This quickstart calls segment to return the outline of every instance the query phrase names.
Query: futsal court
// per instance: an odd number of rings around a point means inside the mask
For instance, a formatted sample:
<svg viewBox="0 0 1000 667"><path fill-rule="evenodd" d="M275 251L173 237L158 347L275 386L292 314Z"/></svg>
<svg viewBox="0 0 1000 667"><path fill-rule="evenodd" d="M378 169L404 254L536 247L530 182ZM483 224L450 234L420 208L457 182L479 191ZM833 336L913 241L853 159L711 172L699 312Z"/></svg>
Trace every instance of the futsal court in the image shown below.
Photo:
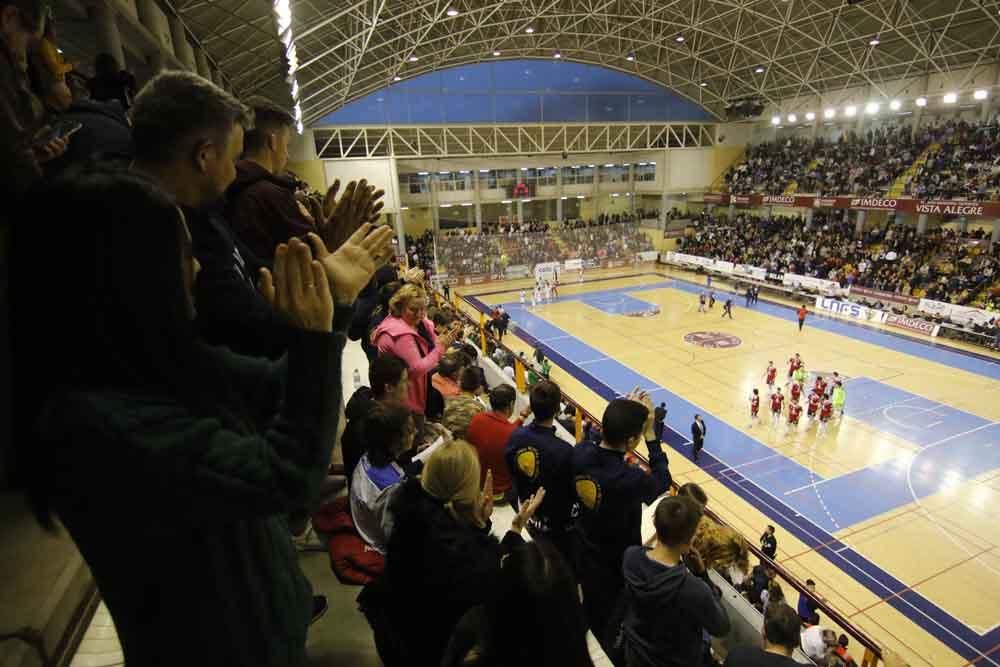
<svg viewBox="0 0 1000 667"><path fill-rule="evenodd" d="M778 528L779 562L797 576L816 580L819 593L863 630L904 654L914 665L1000 665L1000 539L995 529L1000 513L1000 361L986 352L919 339L900 332L809 313L803 332L798 331L792 306L762 297L758 304L746 309L742 295L733 294L733 320L721 317L728 285L713 284L717 302L708 313L698 313L698 293L707 291L702 276L647 265L617 276L596 274L579 283L564 275L558 298L534 308L520 304L520 289L532 289L530 280L460 290L467 309L503 304L512 317L514 334L505 340L514 350L540 347L556 366L551 379L598 417L607 400L639 387L650 392L655 403L666 402L668 458L675 481L701 483L710 496L710 506L747 537L755 540L769 522ZM803 414L798 427L771 423L764 368L773 360L784 394L789 358L799 352L811 377L840 373L847 393L844 416L830 421L824 433ZM708 431L700 462L691 462L690 427L695 412L703 415ZM755 386L761 392L760 423L750 422L749 396Z"/></svg>

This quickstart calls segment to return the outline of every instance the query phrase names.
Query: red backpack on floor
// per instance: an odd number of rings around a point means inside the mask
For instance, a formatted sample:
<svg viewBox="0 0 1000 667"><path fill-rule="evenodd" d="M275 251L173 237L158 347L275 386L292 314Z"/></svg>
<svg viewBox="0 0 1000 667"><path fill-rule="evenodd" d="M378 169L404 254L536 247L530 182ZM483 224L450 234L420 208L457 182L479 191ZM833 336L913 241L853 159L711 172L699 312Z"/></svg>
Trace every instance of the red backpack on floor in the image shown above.
<svg viewBox="0 0 1000 667"><path fill-rule="evenodd" d="M312 517L312 522L316 531L329 537L328 548L332 570L340 582L345 584L364 585L373 581L383 572L385 564L384 556L365 542L358 533L350 513L348 496L342 496L320 508Z"/></svg>

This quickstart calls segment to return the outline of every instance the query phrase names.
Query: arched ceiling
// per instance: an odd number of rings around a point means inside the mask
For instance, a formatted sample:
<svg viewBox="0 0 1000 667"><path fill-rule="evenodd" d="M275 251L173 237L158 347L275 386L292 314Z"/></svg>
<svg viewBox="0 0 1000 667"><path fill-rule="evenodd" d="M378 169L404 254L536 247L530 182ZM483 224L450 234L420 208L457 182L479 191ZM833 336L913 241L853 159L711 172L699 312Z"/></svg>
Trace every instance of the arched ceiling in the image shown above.
<svg viewBox="0 0 1000 667"><path fill-rule="evenodd" d="M564 59L604 66L638 75L677 91L721 116L725 102L755 94L770 102L795 96L824 93L869 84L872 96L882 93L886 82L997 61L1000 47L1000 0L863 0L855 4L834 0L291 0L300 101L306 125L351 101L393 82L442 68L500 58L551 58L558 51ZM177 9L231 78L240 95L261 94L287 100L285 50L276 33L272 4L266 0L184 0Z"/></svg>

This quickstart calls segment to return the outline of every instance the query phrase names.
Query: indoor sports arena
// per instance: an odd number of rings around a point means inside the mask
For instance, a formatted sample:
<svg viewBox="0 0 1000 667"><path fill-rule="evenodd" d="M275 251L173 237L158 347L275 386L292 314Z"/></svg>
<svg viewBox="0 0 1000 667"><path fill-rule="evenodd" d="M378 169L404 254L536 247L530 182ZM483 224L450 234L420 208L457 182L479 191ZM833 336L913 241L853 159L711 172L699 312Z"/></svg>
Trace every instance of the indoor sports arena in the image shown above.
<svg viewBox="0 0 1000 667"><path fill-rule="evenodd" d="M463 667L1000 667L1000 182L1000 0L68 0L0 0L0 146L4 167L0 492L0 661L4 666Z"/></svg>

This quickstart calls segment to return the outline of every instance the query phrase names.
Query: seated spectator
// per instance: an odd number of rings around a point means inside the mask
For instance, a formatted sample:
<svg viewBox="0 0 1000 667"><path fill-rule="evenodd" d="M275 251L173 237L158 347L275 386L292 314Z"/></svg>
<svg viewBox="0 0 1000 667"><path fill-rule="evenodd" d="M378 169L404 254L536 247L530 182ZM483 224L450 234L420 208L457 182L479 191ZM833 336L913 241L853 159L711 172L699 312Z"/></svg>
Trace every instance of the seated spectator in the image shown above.
<svg viewBox="0 0 1000 667"><path fill-rule="evenodd" d="M427 296L423 289L412 284L405 284L389 300L389 315L377 326L372 335L372 339L379 353L392 353L406 362L409 370L407 404L417 416L418 429L422 431L430 387L430 374L455 339L455 332L450 330L437 337L433 323L426 317L427 307Z"/></svg>
<svg viewBox="0 0 1000 667"><path fill-rule="evenodd" d="M519 535L546 495L543 490L524 503L501 543L489 533L492 504L492 486L488 475L485 487L479 485L480 473L477 452L466 442L458 440L443 444L430 455L419 479L408 479L396 494L390 508L394 516L393 532L390 536L385 575L389 592L388 607L393 629L404 649L405 665L440 665L451 633L459 619L473 607L491 602L498 598L502 559L513 548L524 543Z"/></svg>
<svg viewBox="0 0 1000 667"><path fill-rule="evenodd" d="M126 172L96 172L58 181L35 202L41 220L69 220L88 210L88 224L65 224L55 245L47 225L26 226L18 238L28 248L44 246L53 270L39 272L31 255L22 253L19 274L33 277L17 283L19 320L31 327L17 332L16 347L32 360L18 371L21 458L36 511L47 524L55 511L87 561L113 618L124 653L137 664L186 664L195 645L201 662L235 665L287 665L305 662L306 631L316 603L292 545L285 516L315 503L326 474L341 401L341 359L351 304L334 304L326 280L319 280L308 247L297 240L279 250L280 263L262 278L274 308L292 323L287 361L277 365L204 345L193 326L197 303L193 287L199 273L185 219L174 201L147 180ZM371 275L361 267L383 248L368 244L351 248L360 261L350 273L358 283L341 286L348 291L361 288ZM64 300L54 309L51 296L65 289L67 275L85 297ZM55 330L72 320L75 331L56 346L37 332Z"/></svg>
<svg viewBox="0 0 1000 667"><path fill-rule="evenodd" d="M502 562L497 598L490 604L473 608L462 617L451 636L442 667L548 667L552 665L563 665L571 667L593 667L588 653L585 623L572 570L556 548L544 539L515 547ZM526 628L544 628L540 631L525 631Z"/></svg>
<svg viewBox="0 0 1000 667"><path fill-rule="evenodd" d="M765 614L762 630L763 648L744 644L732 648L725 661L725 667L796 667L799 663L792 658L794 651L799 648L801 623L794 611L786 603L772 605Z"/></svg>
<svg viewBox="0 0 1000 667"><path fill-rule="evenodd" d="M671 480L667 459L653 430L653 405L646 392L636 392L625 398L612 400L605 410L602 421L603 440L599 443L582 442L571 452L576 495L580 502L580 514L578 522L578 560L584 607L591 630L603 646L609 645L612 633L618 629L611 622L624 585L622 559L628 546L641 545L641 516L643 503L650 505L670 488ZM625 454L633 451L643 439L647 444L651 474L625 462Z"/></svg>
<svg viewBox="0 0 1000 667"><path fill-rule="evenodd" d="M365 450L364 423L366 418L379 402L405 401L408 388L408 373L406 363L391 353L377 356L370 364L368 372L370 387L360 387L350 398L345 407L345 416L347 420L341 439L341 445L346 477L350 486L354 471Z"/></svg>
<svg viewBox="0 0 1000 667"><path fill-rule="evenodd" d="M764 565L763 561L752 569L749 579L744 584L744 589L747 595L748 599L758 610L762 611L762 595L767 589L771 581L775 578L776 574L775 570L768 565Z"/></svg>
<svg viewBox="0 0 1000 667"><path fill-rule="evenodd" d="M511 422L515 406L516 390L508 384L501 384L490 390L489 397L491 411L484 411L473 416L467 429L465 439L474 446L479 457L481 472L481 484L485 482L486 473L492 471L494 501L510 501L508 494L512 488L511 473L504 459L505 449L512 433L522 425L524 416L530 412L523 413L521 418Z"/></svg>
<svg viewBox="0 0 1000 667"><path fill-rule="evenodd" d="M623 626L626 658L629 667L658 667L668 665L683 667L707 663L705 657L710 648L703 640L703 630L718 637L729 632L729 618L715 591L708 581L707 573L696 552L691 553L691 542L702 515L702 507L690 498L678 496L663 498L654 512L655 544L651 549L638 545L627 547L623 561L627 607Z"/></svg>
<svg viewBox="0 0 1000 667"><path fill-rule="evenodd" d="M766 614L769 605L775 602L775 601L783 603L785 602L785 598L783 590L779 583L775 580L771 580L766 589L762 592L760 601L762 606L763 612Z"/></svg>
<svg viewBox="0 0 1000 667"><path fill-rule="evenodd" d="M474 417L486 409L478 397L481 392L480 375L478 366L468 366L461 370L459 386L460 392L457 396L446 398L442 424L445 428L449 429L455 438L466 439L466 434L469 424Z"/></svg>
<svg viewBox="0 0 1000 667"><path fill-rule="evenodd" d="M573 471L571 461L573 446L556 435L554 420L561 401L561 390L554 382L543 381L532 387L529 397L530 405L534 418L530 424L518 428L510 437L505 452L505 461L512 477L515 507L525 502L543 487L547 490L547 500L528 527L533 538L546 537L557 547L569 563L573 563L572 533L578 509L573 488Z"/></svg>
<svg viewBox="0 0 1000 667"><path fill-rule="evenodd" d="M459 395L462 391L459 385L459 378L462 371L468 364L468 359L462 352L448 352L441 359L438 365L437 371L432 377L432 384L446 401Z"/></svg>
<svg viewBox="0 0 1000 667"><path fill-rule="evenodd" d="M798 605L798 613L803 623L810 625L819 625L818 604L812 597L800 593ZM811 595L816 595L816 583L811 579L806 579L806 586Z"/></svg>
<svg viewBox="0 0 1000 667"><path fill-rule="evenodd" d="M353 473L350 495L351 514L358 532L367 543L384 555L392 528L392 516L388 509L393 495L404 476L404 470L400 463L400 458L413 447L415 429L411 413L405 405L392 401L383 401L375 406L365 420L364 433L366 451Z"/></svg>
<svg viewBox="0 0 1000 667"><path fill-rule="evenodd" d="M243 158L236 165L236 178L227 191L225 215L235 233L255 257L268 265L273 263L274 250L279 243L287 242L292 237L304 238L307 233L318 231L317 223L303 209L295 195L295 184L284 175L289 157L289 146L296 121L290 113L271 103L261 100L251 106L255 125L244 134Z"/></svg>

